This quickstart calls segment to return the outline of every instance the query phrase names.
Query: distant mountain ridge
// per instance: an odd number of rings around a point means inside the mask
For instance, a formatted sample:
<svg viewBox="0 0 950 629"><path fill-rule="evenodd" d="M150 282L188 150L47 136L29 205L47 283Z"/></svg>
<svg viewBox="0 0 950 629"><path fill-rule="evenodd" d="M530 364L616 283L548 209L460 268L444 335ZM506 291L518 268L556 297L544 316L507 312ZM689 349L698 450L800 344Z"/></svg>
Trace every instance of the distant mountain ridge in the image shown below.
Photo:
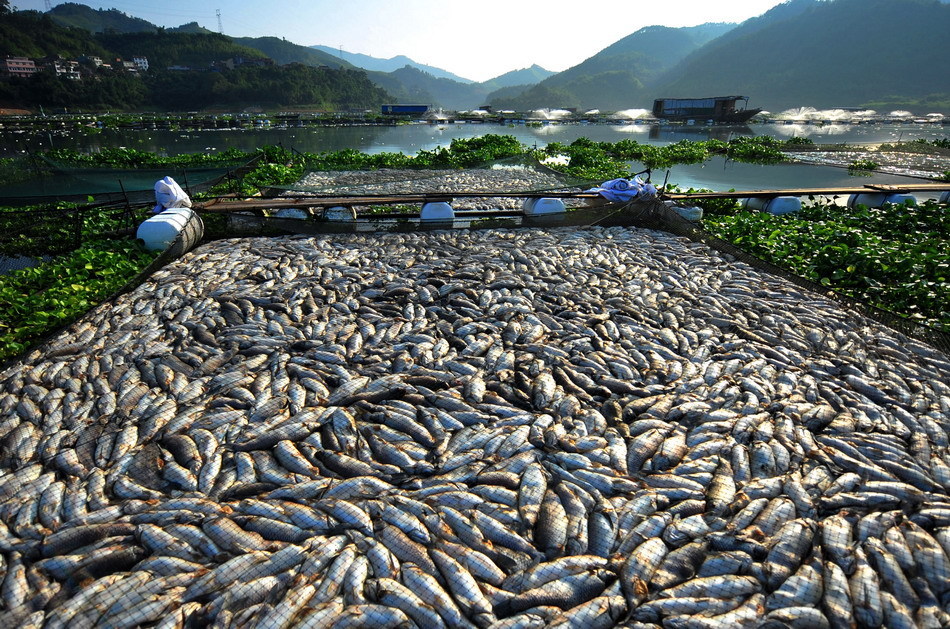
<svg viewBox="0 0 950 629"><path fill-rule="evenodd" d="M314 66L327 66L333 68L341 68L354 69L355 66L336 56L304 46L292 43L277 37L267 37L249 38L235 37L234 41L243 45L257 49L271 58L277 63L282 65L296 62Z"/></svg>
<svg viewBox="0 0 950 629"><path fill-rule="evenodd" d="M481 85L487 89L492 90L496 90L521 85L532 85L540 82L558 73L547 70L536 64L529 66L531 67L514 70L484 82Z"/></svg>
<svg viewBox="0 0 950 629"><path fill-rule="evenodd" d="M571 107L613 110L635 107L650 108L655 98L691 98L733 94L750 96L750 106L778 110L796 106L910 108L929 110L950 109L950 85L946 80L946 59L950 58L950 0L787 0L761 15L737 25L707 24L690 28L646 27L615 43L585 61L515 95L510 87L491 95L490 102L497 108L525 110L541 107Z"/></svg>
<svg viewBox="0 0 950 629"><path fill-rule="evenodd" d="M708 23L694 27L674 28L662 26L647 26L618 41L577 65L545 79L518 96L494 95L491 103L497 107L524 110L542 107L577 107L616 110L632 107L647 97L646 84L660 73L705 44L734 28L736 24L720 23Z"/></svg>
<svg viewBox="0 0 950 629"><path fill-rule="evenodd" d="M353 66L372 71L383 72L393 72L407 66L413 67L427 73L433 77L453 80L463 84L475 83L472 80L462 77L443 69L419 63L403 55L399 55L388 59L379 58L368 55L343 51L339 49L323 45L313 45L309 47L345 61Z"/></svg>
<svg viewBox="0 0 950 629"><path fill-rule="evenodd" d="M689 97L739 93L751 97L750 105L775 110L804 105L817 107L864 106L881 100L891 105L950 106L950 85L947 81L947 60L950 56L950 5L936 0L790 0L755 18L692 53L655 81L655 97Z"/></svg>
<svg viewBox="0 0 950 629"><path fill-rule="evenodd" d="M235 44L235 54L252 57L262 54L272 59L279 65L301 63L308 66L366 70L368 75L377 85L387 89L395 100L421 102L449 109L471 109L486 103L488 95L494 91L516 85L527 87L554 74L536 65L512 71L483 83L477 83L442 69L418 63L405 56L382 59L356 53L345 52L341 60L339 49L323 46L302 46L277 37L235 37L227 39ZM151 36L163 33L172 33L184 35L202 35L221 38L227 37L202 27L194 22L166 29L115 10L95 10L79 3L65 3L56 7L47 13L56 23L85 30L91 33L117 35L135 33L146 35L142 42L149 41ZM149 46L163 63L168 57L165 51Z"/></svg>
<svg viewBox="0 0 950 629"><path fill-rule="evenodd" d="M61 3L46 14L56 23L99 34L93 39L124 34L143 34L138 42L113 40L110 44L153 49L157 65L171 54L152 39L166 33L208 38L205 51L189 53L196 62L226 54L250 57L266 55L281 65L297 63L315 67L345 68L368 67L367 76L396 100L422 102L448 109L469 109L485 104L522 111L544 107L572 107L613 111L636 107L649 108L655 98L742 94L750 97L750 106L774 110L807 105L823 108L858 106L935 111L950 109L950 86L944 77L950 50L950 0L788 0L738 25L713 23L684 28L653 26L642 28L562 73L552 73L537 66L513 71L480 84L400 55L386 61L346 51L341 61L338 48L301 46L277 37L228 38L193 23L165 29L113 9L99 11L78 3ZM9 24L0 26L7 52L32 56L100 54L100 40L83 44L80 31L59 34L60 39L27 40Z"/></svg>
<svg viewBox="0 0 950 629"><path fill-rule="evenodd" d="M67 2L54 6L47 14L61 25L84 29L93 33L102 33L110 30L123 33L150 32L157 30L155 25L143 19L129 16L115 9L93 9L89 6L77 3Z"/></svg>

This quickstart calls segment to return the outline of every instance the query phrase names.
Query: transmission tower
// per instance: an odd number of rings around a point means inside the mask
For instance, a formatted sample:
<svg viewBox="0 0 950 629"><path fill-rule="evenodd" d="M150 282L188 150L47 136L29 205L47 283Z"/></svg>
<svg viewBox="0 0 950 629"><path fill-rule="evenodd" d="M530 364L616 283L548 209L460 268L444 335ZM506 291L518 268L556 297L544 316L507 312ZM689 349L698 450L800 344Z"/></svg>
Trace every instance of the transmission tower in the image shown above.
<svg viewBox="0 0 950 629"><path fill-rule="evenodd" d="M51 0L45 0L45 8L47 12L51 11L52 7L51 2Z"/></svg>
<svg viewBox="0 0 950 629"><path fill-rule="evenodd" d="M223 34L223 30L221 16L221 11L220 9L216 9L216 13L218 26L219 34Z"/></svg>

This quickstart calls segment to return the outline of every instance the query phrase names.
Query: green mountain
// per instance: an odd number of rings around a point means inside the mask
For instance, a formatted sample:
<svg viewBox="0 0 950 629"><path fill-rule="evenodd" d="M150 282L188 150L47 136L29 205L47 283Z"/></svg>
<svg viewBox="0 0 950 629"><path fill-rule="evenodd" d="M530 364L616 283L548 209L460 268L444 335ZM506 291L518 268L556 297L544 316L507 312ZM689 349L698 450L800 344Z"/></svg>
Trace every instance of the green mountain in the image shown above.
<svg viewBox="0 0 950 629"><path fill-rule="evenodd" d="M359 53L354 53L323 45L315 45L310 48L337 58L337 63L341 59L354 66L370 71L389 73L396 71L408 66L418 69L436 78L449 79L464 84L474 83L471 80L461 77L443 69L419 63L403 55L396 56L388 59L384 59Z"/></svg>
<svg viewBox="0 0 950 629"><path fill-rule="evenodd" d="M696 49L734 28L734 24L709 23L694 27L678 28L655 26L645 27L611 45L576 66L548 78L514 98L495 97L491 102L495 107L523 110L545 107L572 107L610 109L616 110L636 106L648 96L646 85L653 81L663 70L670 68Z"/></svg>
<svg viewBox="0 0 950 629"><path fill-rule="evenodd" d="M212 63L240 57L244 59L266 59L266 54L221 34L202 32L178 32L162 29L123 33L111 28L96 34L82 28L60 25L49 15L33 11L3 14L0 24L0 54L36 57L55 55L74 59L85 55L98 56L106 60L144 55L149 59L150 71L139 74L96 68L89 63L83 65L84 79L75 82L45 69L28 78L13 77L0 80L0 105L22 108L42 106L90 109L165 109L175 111L207 108L230 109L252 106L282 107L369 108L393 99L383 89L371 83L363 70L331 68L316 62L312 65L299 63L271 66L242 65L231 70L206 71ZM189 71L168 71L168 66L185 66L197 69ZM263 38L276 40L275 49L284 44L275 38ZM317 53L301 47L309 56Z"/></svg>
<svg viewBox="0 0 950 629"><path fill-rule="evenodd" d="M490 91L494 91L517 86L525 86L525 88L538 83L556 74L557 73L544 69L536 64L526 68L511 71L482 83L482 87Z"/></svg>
<svg viewBox="0 0 950 629"><path fill-rule="evenodd" d="M724 94L743 94L751 98L750 105L775 110L807 105L820 108L862 106L880 103L889 106L950 106L950 86L946 79L947 60L950 56L950 5L936 0L790 0L698 50L659 79L651 97L700 97Z"/></svg>
<svg viewBox="0 0 950 629"><path fill-rule="evenodd" d="M356 68L352 63L342 61L339 57L308 47L292 43L284 39L275 37L259 37L257 38L233 38L235 42L262 52L279 64L300 63L311 66L325 66L333 68Z"/></svg>
<svg viewBox="0 0 950 629"><path fill-rule="evenodd" d="M151 32L158 30L156 26L145 20L129 16L115 9L103 10L105 9L96 10L86 5L68 2L54 6L47 14L59 24L83 29L95 33L113 31L121 33Z"/></svg>
<svg viewBox="0 0 950 629"><path fill-rule="evenodd" d="M514 85L522 85L526 88L553 74L537 66L508 73L484 83L476 83L441 69L417 63L404 56L382 59L348 52L341 61L338 49L321 46L302 46L277 37L231 38L213 32L193 22L174 28L163 28L115 10L95 10L83 4L65 3L44 14L46 19L62 26L77 29L77 44L60 53L64 56L76 56L90 52L104 57L143 55L148 57L152 68L160 69L175 65L204 69L213 62L238 57L249 59L268 57L280 66L297 63L316 68L354 69L359 67L369 70L375 84L389 93L387 100L421 102L452 109L470 109L484 104L490 92ZM20 36L15 49L32 51L29 56L42 56L66 48L61 44L48 51L34 44L30 38ZM89 52L87 44L82 43L82 32L96 33L96 42L105 46ZM9 29L9 40L17 39L16 29Z"/></svg>
<svg viewBox="0 0 950 629"><path fill-rule="evenodd" d="M46 56L59 54L66 58L77 58L84 55L107 57L109 52L91 38L89 32L81 29L61 26L48 16L35 11L20 11L4 14L0 24L0 56L26 56L32 58L41 58Z"/></svg>
<svg viewBox="0 0 950 629"><path fill-rule="evenodd" d="M200 34L210 34L214 32L201 26L196 22L189 22L191 23L184 24L180 26L166 29L170 32Z"/></svg>
<svg viewBox="0 0 950 629"><path fill-rule="evenodd" d="M195 21L173 28L163 29L145 20L129 16L114 9L108 10L97 10L85 5L74 3L65 3L56 6L46 14L59 25L83 29L92 33L128 34L133 33L153 34L162 32L176 34L213 36L218 34L201 26ZM342 62L335 56L292 43L278 37L261 37L257 38L231 38L235 44L257 51L252 53L247 50L237 51L232 55L254 58L265 56L272 58L277 64L302 63L313 67L325 66L333 68L354 68L352 64ZM220 60L226 57L219 57L208 61Z"/></svg>
<svg viewBox="0 0 950 629"><path fill-rule="evenodd" d="M126 59L130 59L134 56L147 56L151 68L161 70L171 66L185 66L198 69L208 68L213 62L239 57L247 59L259 59L267 57L264 53L252 48L240 45L229 37L215 33L208 34L196 33L179 33L164 31L147 33L102 33L96 36L96 40L105 48Z"/></svg>
<svg viewBox="0 0 950 629"><path fill-rule="evenodd" d="M436 77L413 66L406 66L395 71L387 73L379 72L367 72L370 79L388 92L399 102L422 103L453 110L471 109L481 105L488 92L478 84L463 84L450 79Z"/></svg>
<svg viewBox="0 0 950 629"><path fill-rule="evenodd" d="M493 93L517 95L543 80L555 74L537 65L509 72L481 83L474 82L437 67L421 64L401 55L387 59L383 59L362 54L342 51L343 59L357 67L367 70L374 82L384 88L399 102L423 103L452 110L467 110L486 104ZM340 58L341 50L316 44L312 49Z"/></svg>

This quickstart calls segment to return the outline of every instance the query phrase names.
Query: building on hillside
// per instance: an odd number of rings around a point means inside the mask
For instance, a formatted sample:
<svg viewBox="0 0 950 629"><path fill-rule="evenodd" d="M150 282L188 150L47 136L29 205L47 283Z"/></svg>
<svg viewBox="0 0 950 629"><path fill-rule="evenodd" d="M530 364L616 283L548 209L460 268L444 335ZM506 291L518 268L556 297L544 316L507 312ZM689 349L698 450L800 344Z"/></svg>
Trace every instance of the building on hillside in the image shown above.
<svg viewBox="0 0 950 629"><path fill-rule="evenodd" d="M34 60L39 69L44 69L52 72L55 76L72 80L81 80L79 61L66 59L60 55L53 54Z"/></svg>
<svg viewBox="0 0 950 629"><path fill-rule="evenodd" d="M133 56L132 61L141 72L147 72L149 68L149 63L147 57L141 56Z"/></svg>
<svg viewBox="0 0 950 629"><path fill-rule="evenodd" d="M35 62L31 59L24 57L16 57L8 56L0 62L0 75L8 76L27 77L31 76L37 72L37 68Z"/></svg>
<svg viewBox="0 0 950 629"><path fill-rule="evenodd" d="M49 65L58 77L63 77L72 80L81 80L81 77L79 67L79 62L74 60L54 59Z"/></svg>

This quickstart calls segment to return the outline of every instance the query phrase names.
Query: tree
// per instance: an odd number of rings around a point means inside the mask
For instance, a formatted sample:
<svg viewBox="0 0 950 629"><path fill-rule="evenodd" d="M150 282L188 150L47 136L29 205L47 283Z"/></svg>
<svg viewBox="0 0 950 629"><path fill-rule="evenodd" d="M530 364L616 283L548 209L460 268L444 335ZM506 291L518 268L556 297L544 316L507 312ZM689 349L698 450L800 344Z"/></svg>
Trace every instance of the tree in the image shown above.
<svg viewBox="0 0 950 629"><path fill-rule="evenodd" d="M10 3L9 5L9 0L0 0L0 14L6 14L11 12Z"/></svg>

